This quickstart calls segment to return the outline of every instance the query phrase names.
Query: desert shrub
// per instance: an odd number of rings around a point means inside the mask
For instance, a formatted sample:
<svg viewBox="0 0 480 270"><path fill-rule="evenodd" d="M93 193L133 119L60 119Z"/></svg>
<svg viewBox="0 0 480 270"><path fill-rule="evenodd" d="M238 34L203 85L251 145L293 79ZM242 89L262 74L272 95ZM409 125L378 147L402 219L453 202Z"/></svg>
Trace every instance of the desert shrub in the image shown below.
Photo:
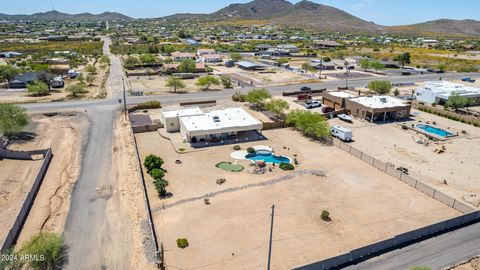
<svg viewBox="0 0 480 270"><path fill-rule="evenodd" d="M247 150L247 152L251 154L254 153L255 153L255 149L252 147L248 147Z"/></svg>
<svg viewBox="0 0 480 270"><path fill-rule="evenodd" d="M246 97L245 94L242 93L237 91L236 93L232 95L232 100L236 102L244 102L246 101Z"/></svg>
<svg viewBox="0 0 480 270"><path fill-rule="evenodd" d="M295 156L294 160L294 164L297 165L299 164L298 160Z"/></svg>
<svg viewBox="0 0 480 270"><path fill-rule="evenodd" d="M226 179L224 178L218 178L216 181L217 184L220 185L221 185L226 182Z"/></svg>
<svg viewBox="0 0 480 270"><path fill-rule="evenodd" d="M151 175L154 180L155 178L155 180L164 178L165 174L165 171L162 169L156 168L152 170L151 169L150 175Z"/></svg>
<svg viewBox="0 0 480 270"><path fill-rule="evenodd" d="M242 148L238 145L234 145L236 146L233 146L233 149L238 151L239 150Z"/></svg>
<svg viewBox="0 0 480 270"><path fill-rule="evenodd" d="M290 170L294 170L294 166L292 164L288 163L280 163L279 167L281 167L279 168L285 171Z"/></svg>
<svg viewBox="0 0 480 270"><path fill-rule="evenodd" d="M402 126L402 129L407 130L408 130L408 128L404 123Z"/></svg>
<svg viewBox="0 0 480 270"><path fill-rule="evenodd" d="M177 246L180 248L185 248L189 246L188 240L185 238L179 238L175 241L177 242Z"/></svg>
<svg viewBox="0 0 480 270"><path fill-rule="evenodd" d="M22 255L35 256L39 258L43 257L45 259L39 260L33 260L29 262L30 266L34 269L58 269L62 268L60 264L62 263L62 258L65 252L65 247L63 238L59 235L52 233L43 232L39 234L34 236L29 240L25 243L24 243L19 251L20 256Z"/></svg>
<svg viewBox="0 0 480 270"><path fill-rule="evenodd" d="M178 150L179 152L183 152L187 149L183 148L179 148Z"/></svg>
<svg viewBox="0 0 480 270"><path fill-rule="evenodd" d="M321 219L325 221L329 221L331 220L329 212L327 210L323 210L321 214Z"/></svg>
<svg viewBox="0 0 480 270"><path fill-rule="evenodd" d="M136 109L140 110L149 109L153 109L160 108L162 107L160 102L158 101L153 100L151 101L150 101L139 103L136 105Z"/></svg>

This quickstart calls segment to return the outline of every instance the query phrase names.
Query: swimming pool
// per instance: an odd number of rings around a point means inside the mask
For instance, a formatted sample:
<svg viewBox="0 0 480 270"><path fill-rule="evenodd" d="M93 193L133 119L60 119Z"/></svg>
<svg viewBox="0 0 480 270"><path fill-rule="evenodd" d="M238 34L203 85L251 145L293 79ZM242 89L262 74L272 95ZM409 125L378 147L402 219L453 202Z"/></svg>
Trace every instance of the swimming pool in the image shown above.
<svg viewBox="0 0 480 270"><path fill-rule="evenodd" d="M417 124L416 127L428 133L430 133L444 138L453 136L454 134L445 130L439 128L433 127L429 125L421 124Z"/></svg>
<svg viewBox="0 0 480 270"><path fill-rule="evenodd" d="M271 152L267 150L258 150L254 153L248 154L244 158L254 161L258 161L262 160L268 163L280 164L281 163L291 163L291 162L290 158L283 156L277 156L275 155Z"/></svg>

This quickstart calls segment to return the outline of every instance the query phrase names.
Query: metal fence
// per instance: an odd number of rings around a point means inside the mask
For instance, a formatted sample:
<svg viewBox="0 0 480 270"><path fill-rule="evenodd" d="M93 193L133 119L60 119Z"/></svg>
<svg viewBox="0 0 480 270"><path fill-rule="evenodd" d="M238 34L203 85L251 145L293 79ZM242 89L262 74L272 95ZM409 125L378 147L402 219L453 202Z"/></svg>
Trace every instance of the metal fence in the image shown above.
<svg viewBox="0 0 480 270"><path fill-rule="evenodd" d="M19 235L31 208L34 202L36 196L46 173L52 157L53 156L51 148L46 150L42 150L44 157L43 162L30 191L27 195L13 225L9 231L1 247L1 251L4 251L10 249L16 241Z"/></svg>
<svg viewBox="0 0 480 270"><path fill-rule="evenodd" d="M414 178L398 170L394 167L385 163L384 162L373 157L337 139L334 139L334 145L339 148L370 165L383 172L411 186L429 196L453 208L462 213L470 213L476 211L476 209L461 202L438 190L437 190L421 181Z"/></svg>

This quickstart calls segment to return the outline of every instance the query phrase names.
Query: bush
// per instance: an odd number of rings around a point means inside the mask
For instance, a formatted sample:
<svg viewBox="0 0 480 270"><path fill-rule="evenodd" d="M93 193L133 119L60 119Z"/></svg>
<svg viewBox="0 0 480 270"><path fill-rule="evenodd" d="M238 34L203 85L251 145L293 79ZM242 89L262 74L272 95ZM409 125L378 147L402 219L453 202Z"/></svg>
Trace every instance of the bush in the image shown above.
<svg viewBox="0 0 480 270"><path fill-rule="evenodd" d="M179 152L183 152L187 149L183 148L179 148L178 150Z"/></svg>
<svg viewBox="0 0 480 270"><path fill-rule="evenodd" d="M160 157L150 154L152 155L147 156L144 161L144 165L147 170L148 173L150 174L151 171L155 169L160 169L164 162Z"/></svg>
<svg viewBox="0 0 480 270"><path fill-rule="evenodd" d="M280 163L280 166L279 164L280 169L285 170L283 171L294 170L294 166L292 164L288 163Z"/></svg>
<svg viewBox="0 0 480 270"><path fill-rule="evenodd" d="M329 212L327 210L323 210L321 214L321 219L325 221L329 221L331 220Z"/></svg>
<svg viewBox="0 0 480 270"><path fill-rule="evenodd" d="M236 92L233 96L232 94L232 100L236 102L245 102L246 100L246 96L240 92Z"/></svg>
<svg viewBox="0 0 480 270"><path fill-rule="evenodd" d="M391 91L392 87L391 83L389 81L383 80L374 80L376 81L372 81L368 84L368 88L372 91L379 95L383 95L387 94Z"/></svg>
<svg viewBox="0 0 480 270"><path fill-rule="evenodd" d="M247 150L247 152L251 154L254 153L255 153L255 149L252 147L248 147Z"/></svg>
<svg viewBox="0 0 480 270"><path fill-rule="evenodd" d="M153 179L157 180L158 179L163 179L165 175L165 171L163 169L159 169L158 168L151 170L150 175L151 175Z"/></svg>
<svg viewBox="0 0 480 270"><path fill-rule="evenodd" d="M161 103L158 101L153 100L151 101L150 101L139 103L135 106L135 109L139 110L150 109L162 108Z"/></svg>
<svg viewBox="0 0 480 270"><path fill-rule="evenodd" d="M165 196L167 193L166 188L169 184L170 183L166 180L162 178L163 179L155 179L154 182L153 182L156 189L160 196Z"/></svg>
<svg viewBox="0 0 480 270"><path fill-rule="evenodd" d="M35 269L58 269L62 268L60 264L62 263L62 258L65 254L65 250L64 241L62 237L53 233L43 232L39 234L34 236L29 240L25 243L24 243L19 251L19 255L32 256L36 256L37 259L43 257L44 259L33 260L29 262L30 266Z"/></svg>
<svg viewBox="0 0 480 270"><path fill-rule="evenodd" d="M403 124L402 127L403 130L408 130L408 129L407 125Z"/></svg>
<svg viewBox="0 0 480 270"><path fill-rule="evenodd" d="M234 145L236 146L233 146L233 149L237 151L241 149L242 148L238 145Z"/></svg>
<svg viewBox="0 0 480 270"><path fill-rule="evenodd" d="M177 246L180 248L185 248L189 246L188 240L185 238L179 238L175 241L177 242Z"/></svg>

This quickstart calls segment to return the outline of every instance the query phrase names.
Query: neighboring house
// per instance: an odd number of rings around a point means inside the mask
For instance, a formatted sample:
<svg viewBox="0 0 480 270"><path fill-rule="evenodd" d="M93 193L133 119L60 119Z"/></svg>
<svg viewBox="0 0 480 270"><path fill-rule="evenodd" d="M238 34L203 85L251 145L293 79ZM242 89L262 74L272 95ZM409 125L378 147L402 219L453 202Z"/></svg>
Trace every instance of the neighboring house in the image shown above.
<svg viewBox="0 0 480 270"><path fill-rule="evenodd" d="M28 84L29 84L37 80L38 80L38 73L33 72L29 72L27 73L26 73L15 76L15 78L9 82L8 87L13 89L17 89L26 88Z"/></svg>
<svg viewBox="0 0 480 270"><path fill-rule="evenodd" d="M246 61L240 61L235 64L240 68L246 70L262 70L266 68L266 66L262 64Z"/></svg>
<svg viewBox="0 0 480 270"><path fill-rule="evenodd" d="M274 49L275 47L271 45L267 44L258 44L260 45L256 45L255 48L258 51L266 51L270 49Z"/></svg>
<svg viewBox="0 0 480 270"><path fill-rule="evenodd" d="M400 64L399 61L378 61L386 67L384 68L400 68Z"/></svg>
<svg viewBox="0 0 480 270"><path fill-rule="evenodd" d="M409 103L397 98L389 96L358 96L360 97L349 98L345 99L347 112L354 116L371 122L378 121L397 120L407 118L410 116L411 106Z"/></svg>
<svg viewBox="0 0 480 270"><path fill-rule="evenodd" d="M0 57L5 58L13 58L17 57L22 56L22 53L13 51L8 51L10 52L4 52L0 53Z"/></svg>
<svg viewBox="0 0 480 270"><path fill-rule="evenodd" d="M344 47L344 45L339 43L335 41L332 41L326 40L324 41L315 41L312 47L315 49L324 49L337 48Z"/></svg>
<svg viewBox="0 0 480 270"><path fill-rule="evenodd" d="M364 60L370 60L375 61L367 57L359 56L354 56L352 57L345 58L345 62L346 61L351 64L356 65L360 65L361 61Z"/></svg>
<svg viewBox="0 0 480 270"><path fill-rule="evenodd" d="M332 62L315 62L311 64L311 66L318 70L335 70L336 65Z"/></svg>
<svg viewBox="0 0 480 270"><path fill-rule="evenodd" d="M216 51L213 49L198 49L197 52L197 56L200 57L201 57L205 55L211 55L216 54Z"/></svg>
<svg viewBox="0 0 480 270"><path fill-rule="evenodd" d="M173 61L191 60L195 60L195 55L193 53L183 52L177 52L179 51L171 53L171 57Z"/></svg>
<svg viewBox="0 0 480 270"><path fill-rule="evenodd" d="M346 99L355 97L354 95L344 92L340 92L336 91L330 92L327 91L322 93L322 102L325 106L333 108L337 111L346 108Z"/></svg>
<svg viewBox="0 0 480 270"><path fill-rule="evenodd" d="M298 47L292 44L282 44L277 46L277 50L284 51L290 53L298 53L300 51Z"/></svg>
<svg viewBox="0 0 480 270"><path fill-rule="evenodd" d="M215 63L222 62L223 60L223 56L219 54L207 54L209 55L204 55L201 57L200 58L202 62L209 63Z"/></svg>
<svg viewBox="0 0 480 270"><path fill-rule="evenodd" d="M235 61L231 60L229 60L225 62L225 67L234 67L235 65Z"/></svg>
<svg viewBox="0 0 480 270"><path fill-rule="evenodd" d="M480 88L476 87L468 86L461 84L440 80L438 81L430 81L425 83L425 85L416 89L415 94L417 100L422 102L429 103L443 104L447 102L450 96L457 95L471 99L480 98Z"/></svg>

